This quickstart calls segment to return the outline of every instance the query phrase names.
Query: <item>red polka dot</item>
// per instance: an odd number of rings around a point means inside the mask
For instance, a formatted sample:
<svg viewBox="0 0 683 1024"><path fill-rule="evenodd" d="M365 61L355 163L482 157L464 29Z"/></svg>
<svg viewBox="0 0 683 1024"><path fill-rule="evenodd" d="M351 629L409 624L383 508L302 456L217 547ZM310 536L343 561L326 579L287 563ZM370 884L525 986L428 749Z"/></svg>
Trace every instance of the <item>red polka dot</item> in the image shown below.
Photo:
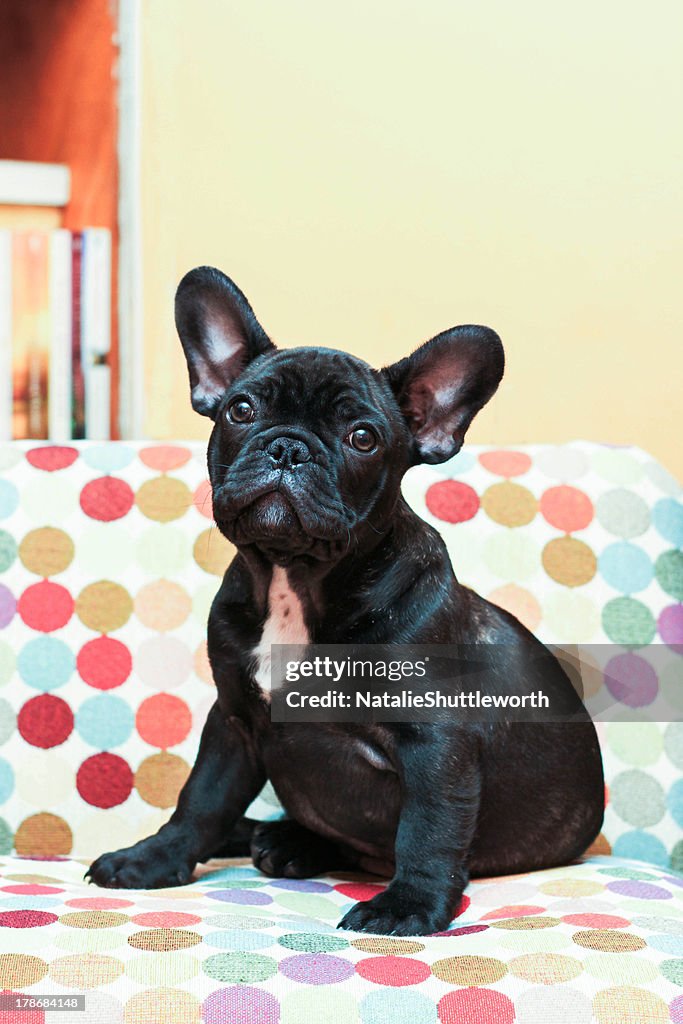
<svg viewBox="0 0 683 1024"><path fill-rule="evenodd" d="M334 890L347 897L355 901L362 902L369 900L379 893L384 891L386 886L374 883L359 883L340 883L333 886Z"/></svg>
<svg viewBox="0 0 683 1024"><path fill-rule="evenodd" d="M440 932L432 933L432 937L441 937L464 936L488 930L489 926L481 924L479 925L461 926L457 928Z"/></svg>
<svg viewBox="0 0 683 1024"><path fill-rule="evenodd" d="M356 972L365 979L376 984L400 987L419 984L427 979L431 973L429 965L424 962L402 956L382 956L367 958L356 963Z"/></svg>
<svg viewBox="0 0 683 1024"><path fill-rule="evenodd" d="M48 925L58 920L58 916L53 913L35 910L16 910L10 911L0 912L0 927L21 928L25 928L40 927Z"/></svg>
<svg viewBox="0 0 683 1024"><path fill-rule="evenodd" d="M469 907L471 903L471 899L464 893L461 897L460 903L454 913L454 918L461 917Z"/></svg>
<svg viewBox="0 0 683 1024"><path fill-rule="evenodd" d="M74 607L74 601L68 590L62 585L45 580L27 587L19 599L18 606L19 615L27 626L39 632L51 632L64 626L72 616Z"/></svg>
<svg viewBox="0 0 683 1024"><path fill-rule="evenodd" d="M514 1005L508 997L500 992L490 989L472 987L449 992L439 1002L437 1008L439 1019L443 1024L490 1024L512 1024L515 1017Z"/></svg>
<svg viewBox="0 0 683 1024"><path fill-rule="evenodd" d="M156 445L140 449L138 454L140 459L147 467L161 472L165 472L182 467L190 460L192 454L190 449L181 446L165 445Z"/></svg>
<svg viewBox="0 0 683 1024"><path fill-rule="evenodd" d="M50 694L42 694L26 702L20 710L17 720L17 725L19 732L26 742L33 746L45 749L57 746L63 743L72 732L74 724L73 714L68 704L62 699Z"/></svg>
<svg viewBox="0 0 683 1024"><path fill-rule="evenodd" d="M207 518L213 521L212 489L209 481L205 480L196 489L193 496L193 503L199 512Z"/></svg>
<svg viewBox="0 0 683 1024"><path fill-rule="evenodd" d="M129 512L134 502L134 492L126 482L114 477L107 476L91 481L83 487L80 497L80 504L84 513L91 518L107 522L121 518Z"/></svg>
<svg viewBox="0 0 683 1024"><path fill-rule="evenodd" d="M78 457L78 450L72 447L56 446L43 446L26 451L26 459L33 467L46 471L51 472L70 467Z"/></svg>
<svg viewBox="0 0 683 1024"><path fill-rule="evenodd" d="M14 894L37 895L45 895L65 892L63 888L33 883L18 883L13 885L2 886L2 891Z"/></svg>
<svg viewBox="0 0 683 1024"><path fill-rule="evenodd" d="M158 912L149 912L138 914L132 917L131 921L136 924L144 927L157 928L169 928L180 927L199 924L202 920L201 916L185 912L162 911Z"/></svg>
<svg viewBox="0 0 683 1024"><path fill-rule="evenodd" d="M627 919L616 915L587 913L588 914L575 914L562 917L563 922L583 928L609 929L614 928L618 929L630 926L631 922Z"/></svg>
<svg viewBox="0 0 683 1024"><path fill-rule="evenodd" d="M45 1011L41 1009L35 1009L21 1010L20 1015L13 1009L0 1010L0 1024L45 1024ZM24 998L29 994L25 991L2 989L3 995Z"/></svg>
<svg viewBox="0 0 683 1024"><path fill-rule="evenodd" d="M482 466L494 474L508 478L522 475L530 469L532 462L531 458L527 453L507 450L498 450L481 453L478 460Z"/></svg>
<svg viewBox="0 0 683 1024"><path fill-rule="evenodd" d="M191 713L185 701L178 697L162 693L148 698L141 703L136 715L136 725L139 735L150 745L166 749L183 741L189 733L192 723Z"/></svg>
<svg viewBox="0 0 683 1024"><path fill-rule="evenodd" d="M134 901L126 899L109 897L80 897L65 901L66 906L82 909L90 909L103 910L114 909L133 905Z"/></svg>
<svg viewBox="0 0 683 1024"><path fill-rule="evenodd" d="M545 908L533 905L509 905L494 910L482 916L480 920L498 919L502 919L531 916L538 914L543 913Z"/></svg>
<svg viewBox="0 0 683 1024"><path fill-rule="evenodd" d="M81 677L88 685L101 690L108 690L123 684L132 671L132 656L128 648L118 640L105 636L88 641L81 649L77 657L77 668Z"/></svg>
<svg viewBox="0 0 683 1024"><path fill-rule="evenodd" d="M472 519L479 509L479 497L472 487L459 481L445 480L431 485L426 494L426 505L430 512L437 518L446 522L453 523L463 522Z"/></svg>
<svg viewBox="0 0 683 1024"><path fill-rule="evenodd" d="M567 533L583 529L592 521L594 513L593 505L589 497L582 490L566 485L562 485L546 489L540 500L540 511L549 524Z"/></svg>
<svg viewBox="0 0 683 1024"><path fill-rule="evenodd" d="M125 760L119 756L108 752L104 752L88 758L82 763L78 771L76 781L78 791L83 799L90 805L102 808L109 808L123 803L128 797L133 787L134 778L131 769Z"/></svg>

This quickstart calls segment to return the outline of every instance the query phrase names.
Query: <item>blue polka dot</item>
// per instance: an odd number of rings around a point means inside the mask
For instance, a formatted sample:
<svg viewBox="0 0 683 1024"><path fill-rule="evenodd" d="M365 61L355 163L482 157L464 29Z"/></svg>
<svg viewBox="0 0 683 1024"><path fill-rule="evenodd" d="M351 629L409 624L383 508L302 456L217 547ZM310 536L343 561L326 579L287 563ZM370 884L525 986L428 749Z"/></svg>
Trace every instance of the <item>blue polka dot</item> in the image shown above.
<svg viewBox="0 0 683 1024"><path fill-rule="evenodd" d="M134 714L128 703L121 698L110 694L101 694L88 699L80 706L75 716L75 723L78 733L85 742L101 750L106 750L124 743L132 734L134 723Z"/></svg>
<svg viewBox="0 0 683 1024"><path fill-rule="evenodd" d="M248 951L266 948L275 943L275 937L264 933L245 930L227 930L210 932L203 937L204 943L215 948L226 949L238 951Z"/></svg>
<svg viewBox="0 0 683 1024"><path fill-rule="evenodd" d="M10 481L4 479L0 479L0 518L6 518L12 515L18 506L19 502L19 494L15 485Z"/></svg>
<svg viewBox="0 0 683 1024"><path fill-rule="evenodd" d="M663 842L652 834L639 830L633 830L620 835L616 840L613 846L613 856L644 861L664 867L668 867L670 862L669 854Z"/></svg>
<svg viewBox="0 0 683 1024"><path fill-rule="evenodd" d="M679 826L683 827L683 777L673 784L669 792L667 799L668 808L671 815Z"/></svg>
<svg viewBox="0 0 683 1024"><path fill-rule="evenodd" d="M664 953L683 957L683 935L665 934L657 934L648 937L647 944L652 948Z"/></svg>
<svg viewBox="0 0 683 1024"><path fill-rule="evenodd" d="M12 768L8 762L0 758L0 804L8 800L12 793L14 788L14 774Z"/></svg>
<svg viewBox="0 0 683 1024"><path fill-rule="evenodd" d="M62 904L63 902L62 898L53 896L35 895L25 895L14 895L0 899L0 906L6 909L29 910L40 910L47 909Z"/></svg>
<svg viewBox="0 0 683 1024"><path fill-rule="evenodd" d="M471 452L464 450L460 450L454 457L442 464L439 468L441 475L449 476L467 473L476 464L476 458Z"/></svg>
<svg viewBox="0 0 683 1024"><path fill-rule="evenodd" d="M683 504L674 498L664 498L657 502L652 512L652 520L658 532L667 540L678 547L683 547Z"/></svg>
<svg viewBox="0 0 683 1024"><path fill-rule="evenodd" d="M413 1024L438 1024L437 1008L433 1001L421 993L406 991L395 991L385 988L368 993L360 1002L360 1013L363 1024L388 1024L388 1022L398 1022L409 1021Z"/></svg>
<svg viewBox="0 0 683 1024"><path fill-rule="evenodd" d="M123 469L131 463L136 454L134 450L123 445L112 445L108 444L89 447L81 451L81 457L88 466L96 470L107 473Z"/></svg>
<svg viewBox="0 0 683 1024"><path fill-rule="evenodd" d="M19 674L26 684L41 691L49 691L60 687L70 679L75 667L75 655L65 642L54 637L44 636L31 640L22 648L17 660Z"/></svg>
<svg viewBox="0 0 683 1024"><path fill-rule="evenodd" d="M654 574L653 566L650 558L644 550L628 542L616 542L605 548L599 558L599 571L607 583L624 594L631 594L644 589L652 581Z"/></svg>

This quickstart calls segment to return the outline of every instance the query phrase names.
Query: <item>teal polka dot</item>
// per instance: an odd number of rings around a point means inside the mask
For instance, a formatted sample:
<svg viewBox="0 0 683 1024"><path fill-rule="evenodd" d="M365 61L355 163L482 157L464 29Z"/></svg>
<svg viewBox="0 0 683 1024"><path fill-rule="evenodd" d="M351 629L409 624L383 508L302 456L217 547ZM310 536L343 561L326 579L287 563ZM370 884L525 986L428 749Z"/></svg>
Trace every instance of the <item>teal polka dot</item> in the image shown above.
<svg viewBox="0 0 683 1024"><path fill-rule="evenodd" d="M652 512L653 523L662 537L677 547L683 547L683 504L674 498L664 498L657 502Z"/></svg>
<svg viewBox="0 0 683 1024"><path fill-rule="evenodd" d="M231 983L243 983L247 984L266 980L276 974L278 969L277 961L270 957L250 953L234 952L223 954L217 954L204 960L202 966L204 973L214 980Z"/></svg>
<svg viewBox="0 0 683 1024"><path fill-rule="evenodd" d="M683 987L683 959L670 959L660 963L660 970L662 974L667 980L676 985Z"/></svg>
<svg viewBox="0 0 683 1024"><path fill-rule="evenodd" d="M361 1024L401 1024L408 1021L412 1024L438 1024L437 1008L433 1001L425 995L417 992L403 991L391 991L387 987L367 994L360 1003Z"/></svg>
<svg viewBox="0 0 683 1024"><path fill-rule="evenodd" d="M246 930L238 930L213 931L202 937L205 944L216 948L247 952L267 948L275 943L275 937L262 932ZM259 924L263 926L263 920Z"/></svg>
<svg viewBox="0 0 683 1024"><path fill-rule="evenodd" d="M91 468L107 474L123 469L132 462L136 454L134 450L121 444L114 445L106 444L86 448L81 451L81 456L84 462Z"/></svg>
<svg viewBox="0 0 683 1024"><path fill-rule="evenodd" d="M438 467L440 474L448 478L455 475L467 473L474 465L476 461L475 456L470 452L466 450L462 450L452 458Z"/></svg>
<svg viewBox="0 0 683 1024"><path fill-rule="evenodd" d="M618 837L613 846L613 856L644 861L664 867L669 867L669 854L663 842L652 834L639 830L635 830L623 834Z"/></svg>
<svg viewBox="0 0 683 1024"><path fill-rule="evenodd" d="M628 597L619 597L611 600L603 607L602 618L603 628L608 637L613 643L627 647L637 647L644 646L651 642L655 634L656 628L655 621L651 611L646 605L634 598Z"/></svg>
<svg viewBox="0 0 683 1024"><path fill-rule="evenodd" d="M599 557L599 569L602 576L609 585L626 594L635 593L647 587L653 578L654 572L651 560L647 553L637 546L627 542L617 542L606 547Z"/></svg>
<svg viewBox="0 0 683 1024"><path fill-rule="evenodd" d="M0 817L0 855L6 855L12 852L13 845L13 833L6 821Z"/></svg>
<svg viewBox="0 0 683 1024"><path fill-rule="evenodd" d="M655 565L655 574L657 581L664 592L673 597L678 601L683 601L683 552L678 550L670 550L659 555Z"/></svg>
<svg viewBox="0 0 683 1024"><path fill-rule="evenodd" d="M674 846L671 853L671 867L675 870L683 873L683 839L681 839Z"/></svg>
<svg viewBox="0 0 683 1024"><path fill-rule="evenodd" d="M50 691L63 685L70 679L75 667L75 659L73 651L60 639L48 636L41 636L29 641L22 649L16 661L19 673L26 684L41 691Z"/></svg>
<svg viewBox="0 0 683 1024"><path fill-rule="evenodd" d="M298 932L294 934L287 934L280 937L278 943L288 949L304 952L316 953L323 952L332 952L347 948L349 944L348 940L334 935L327 934Z"/></svg>
<svg viewBox="0 0 683 1024"><path fill-rule="evenodd" d="M673 784L669 792L667 801L670 814L678 825L683 828L683 779L680 779Z"/></svg>
<svg viewBox="0 0 683 1024"><path fill-rule="evenodd" d="M87 699L76 712L75 723L78 733L85 742L101 750L107 750L126 742L132 733L134 724L134 714L128 703L118 696L107 694L100 694Z"/></svg>
<svg viewBox="0 0 683 1024"><path fill-rule="evenodd" d="M0 804L6 802L11 795L14 789L14 773L9 763L5 760L0 758Z"/></svg>
<svg viewBox="0 0 683 1024"><path fill-rule="evenodd" d="M10 481L4 479L0 479L0 519L7 518L12 515L18 506L19 502L19 494L15 485Z"/></svg>
<svg viewBox="0 0 683 1024"><path fill-rule="evenodd" d="M638 770L629 770L619 774L613 779L610 789L610 803L617 814L626 822L639 828L655 825L664 817L666 806L664 792L659 782L649 774Z"/></svg>
<svg viewBox="0 0 683 1024"><path fill-rule="evenodd" d="M11 534L4 530L0 530L0 573L8 570L15 560L17 552L17 546L15 541Z"/></svg>
<svg viewBox="0 0 683 1024"><path fill-rule="evenodd" d="M664 748L667 755L671 762L678 768L683 770L683 722L672 722L667 727L664 736Z"/></svg>

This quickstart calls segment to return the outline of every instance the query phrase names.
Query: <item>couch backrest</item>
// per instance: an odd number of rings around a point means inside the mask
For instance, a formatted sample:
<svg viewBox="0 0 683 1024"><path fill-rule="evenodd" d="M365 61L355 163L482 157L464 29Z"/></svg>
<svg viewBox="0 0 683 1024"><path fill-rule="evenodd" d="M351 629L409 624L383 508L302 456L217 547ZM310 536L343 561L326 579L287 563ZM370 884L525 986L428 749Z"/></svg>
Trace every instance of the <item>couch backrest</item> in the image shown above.
<svg viewBox="0 0 683 1024"><path fill-rule="evenodd" d="M193 444L84 443L61 447L19 441L0 449L0 849L26 854L91 856L148 834L167 818L194 757L200 729L214 697L206 655L205 627L209 606L233 550L213 526L203 445ZM519 617L547 643L621 643L631 654L635 687L651 684L650 644L683 644L683 507L678 483L645 452L576 442L562 447L534 446L511 450L470 447L442 467L418 467L406 477L404 492L415 509L443 533L459 578ZM600 725L610 796L601 848L683 868L683 724L611 723ZM265 816L278 811L274 796L267 788L255 810Z"/></svg>

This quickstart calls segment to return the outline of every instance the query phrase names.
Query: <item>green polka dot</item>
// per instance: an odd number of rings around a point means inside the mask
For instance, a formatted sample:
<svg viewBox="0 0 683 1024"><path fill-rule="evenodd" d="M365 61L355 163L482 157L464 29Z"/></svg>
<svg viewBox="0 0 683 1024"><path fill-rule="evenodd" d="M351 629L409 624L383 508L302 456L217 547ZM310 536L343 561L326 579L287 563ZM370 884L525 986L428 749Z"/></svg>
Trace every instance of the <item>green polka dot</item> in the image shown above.
<svg viewBox="0 0 683 1024"><path fill-rule="evenodd" d="M682 489L681 485L676 478L657 462L652 461L646 464L645 469L648 477L661 491L668 495L674 496L680 494Z"/></svg>
<svg viewBox="0 0 683 1024"><path fill-rule="evenodd" d="M252 879L223 879L218 881L209 883L205 881L203 884L205 888L231 889L229 888L239 889L260 888L267 884L265 881Z"/></svg>
<svg viewBox="0 0 683 1024"><path fill-rule="evenodd" d="M0 817L0 855L6 855L11 853L13 846L13 833L6 821Z"/></svg>
<svg viewBox="0 0 683 1024"><path fill-rule="evenodd" d="M4 530L0 530L0 572L5 572L12 565L15 560L17 552L17 546L15 541L11 534Z"/></svg>
<svg viewBox="0 0 683 1024"><path fill-rule="evenodd" d="M4 699L0 699L0 745L4 744L14 732L16 723L16 714L10 703Z"/></svg>
<svg viewBox="0 0 683 1024"><path fill-rule="evenodd" d="M127 944L125 933L119 932L112 928L87 930L83 929L69 929L65 929L57 934L53 940L57 947L71 953L100 953L121 947Z"/></svg>
<svg viewBox="0 0 683 1024"><path fill-rule="evenodd" d="M552 635L552 639L562 643L576 643L587 642L593 638L599 626L599 613L592 599L586 595L564 589L559 589L549 596L544 606L544 621Z"/></svg>
<svg viewBox="0 0 683 1024"><path fill-rule="evenodd" d="M683 552L675 549L660 554L655 564L655 577L663 590L678 601L683 601Z"/></svg>
<svg viewBox="0 0 683 1024"><path fill-rule="evenodd" d="M640 767L652 765L658 760L661 755L664 743L661 731L657 724L646 722L640 723L609 723L607 727L607 740L609 748L625 763Z"/></svg>
<svg viewBox="0 0 683 1024"><path fill-rule="evenodd" d="M330 899L324 896L312 894L282 892L275 896L275 902L288 909L303 915L331 920L339 917L339 907Z"/></svg>
<svg viewBox="0 0 683 1024"><path fill-rule="evenodd" d="M683 873L683 839L677 842L671 852L671 867L675 870Z"/></svg>
<svg viewBox="0 0 683 1024"><path fill-rule="evenodd" d="M0 449L0 471L6 471L11 469L19 463L23 457L23 452L17 448L8 446L2 446Z"/></svg>
<svg viewBox="0 0 683 1024"><path fill-rule="evenodd" d="M671 722L666 728L664 735L664 748L669 759L677 768L683 769L683 722Z"/></svg>
<svg viewBox="0 0 683 1024"><path fill-rule="evenodd" d="M13 650L5 641L0 641L0 685L5 685L9 680L14 672L16 658Z"/></svg>
<svg viewBox="0 0 683 1024"><path fill-rule="evenodd" d="M556 952L572 944L569 936L549 930L524 930L503 933L501 938L496 940L500 945L518 953L551 952ZM478 933L483 937L482 946L488 942L488 933ZM475 934L467 937L469 944L480 936Z"/></svg>
<svg viewBox="0 0 683 1024"><path fill-rule="evenodd" d="M632 770L621 773L613 779L610 789L610 804L622 820L638 828L653 826L663 819L666 809L666 801L664 791L655 778L639 770Z"/></svg>
<svg viewBox="0 0 683 1024"><path fill-rule="evenodd" d="M165 524L161 526L151 526L139 535L135 550L138 565L152 576L173 576L184 568L190 559L191 553L190 538L187 532L178 527Z"/></svg>
<svg viewBox="0 0 683 1024"><path fill-rule="evenodd" d="M620 879L637 880L652 880L656 881L658 877L650 872L627 868L600 868L599 872L608 876Z"/></svg>
<svg viewBox="0 0 683 1024"><path fill-rule="evenodd" d="M618 488L607 492L600 497L596 504L596 516L602 527L615 536L625 539L631 539L641 535L647 530L650 523L650 514L648 506L642 497L634 492L622 488Z"/></svg>
<svg viewBox="0 0 683 1024"><path fill-rule="evenodd" d="M593 977L612 984L643 983L649 982L656 978L658 974L657 964L642 958L640 953L633 955L626 953L596 953L587 955L583 961L584 970Z"/></svg>
<svg viewBox="0 0 683 1024"><path fill-rule="evenodd" d="M153 953L147 952L126 962L125 967L125 975L140 985L151 987L157 987L161 986L166 988L185 983L196 976L199 971L199 963L195 956L175 950L171 956L166 953Z"/></svg>
<svg viewBox="0 0 683 1024"><path fill-rule="evenodd" d="M536 541L520 532L509 530L500 530L493 534L484 545L484 560L488 568L496 576L507 581L523 582L533 576L540 568L540 549Z"/></svg>
<svg viewBox="0 0 683 1024"><path fill-rule="evenodd" d="M202 967L205 974L217 981L232 983L252 983L266 980L278 973L277 961L272 958L254 953L233 952L217 954L204 960Z"/></svg>
<svg viewBox="0 0 683 1024"><path fill-rule="evenodd" d="M349 944L348 940L334 935L315 933L294 933L281 936L278 940L278 943L288 949L304 952L316 953L321 952L331 952L347 948Z"/></svg>
<svg viewBox="0 0 683 1024"><path fill-rule="evenodd" d="M23 510L27 518L35 524L42 525L48 522L52 526L57 526L79 509L78 493L71 481L61 473L37 473L22 489L21 497Z"/></svg>
<svg viewBox="0 0 683 1024"><path fill-rule="evenodd" d="M646 605L636 599L629 597L619 597L611 600L603 608L602 621L605 632L611 641L616 644L627 647L637 647L644 646L651 642L655 634L655 621L651 611Z"/></svg>
<svg viewBox="0 0 683 1024"><path fill-rule="evenodd" d="M105 578L118 579L117 574L129 566L134 556L134 548L130 528L117 523L94 523L87 526L76 538L79 565L95 578Z"/></svg>
<svg viewBox="0 0 683 1024"><path fill-rule="evenodd" d="M683 987L683 959L669 959L660 963L660 971L665 978L673 984Z"/></svg>
<svg viewBox="0 0 683 1024"><path fill-rule="evenodd" d="M199 586L193 594L192 603L193 614L198 621L205 625L207 621L212 603L218 588L218 580L213 581L213 582Z"/></svg>
<svg viewBox="0 0 683 1024"><path fill-rule="evenodd" d="M681 678L680 657L674 650L667 664L663 665L659 670L660 696L665 703L664 707L668 706L676 711L683 713L683 685L681 685ZM680 715L671 715L668 717L680 718Z"/></svg>
<svg viewBox="0 0 683 1024"><path fill-rule="evenodd" d="M643 466L631 455L623 451L606 448L602 448L595 451L591 458L592 467L596 473L609 482L625 486L631 485L640 480L643 474Z"/></svg>
<svg viewBox="0 0 683 1024"><path fill-rule="evenodd" d="M319 986L313 991L307 989L285 993L281 998L281 1024L358 1024L359 1020L357 995L338 991L338 986ZM433 1015L430 1019L424 1016L417 1019L412 1013L405 1019L410 1020L412 1024L437 1024L436 1007L433 1007ZM400 1018L381 1016L363 1017L364 1024L376 1024L391 1019L400 1024ZM401 990L400 995L405 995Z"/></svg>

